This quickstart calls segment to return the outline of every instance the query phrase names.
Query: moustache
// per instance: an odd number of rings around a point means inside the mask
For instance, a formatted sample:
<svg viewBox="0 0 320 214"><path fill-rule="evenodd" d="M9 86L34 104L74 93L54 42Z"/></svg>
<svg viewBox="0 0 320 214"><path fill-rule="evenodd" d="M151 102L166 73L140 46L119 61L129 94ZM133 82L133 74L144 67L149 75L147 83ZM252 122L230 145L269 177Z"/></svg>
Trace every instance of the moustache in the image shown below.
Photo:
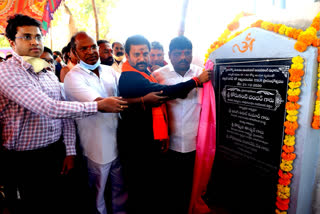
<svg viewBox="0 0 320 214"><path fill-rule="evenodd" d="M147 63L145 62L140 62L136 64L136 66L145 65L143 66L147 67Z"/></svg>
<svg viewBox="0 0 320 214"><path fill-rule="evenodd" d="M119 52L115 55L118 56L123 56L125 54L123 52Z"/></svg>
<svg viewBox="0 0 320 214"><path fill-rule="evenodd" d="M185 60L181 60L180 62L179 60L179 64L182 63L188 64L189 63Z"/></svg>

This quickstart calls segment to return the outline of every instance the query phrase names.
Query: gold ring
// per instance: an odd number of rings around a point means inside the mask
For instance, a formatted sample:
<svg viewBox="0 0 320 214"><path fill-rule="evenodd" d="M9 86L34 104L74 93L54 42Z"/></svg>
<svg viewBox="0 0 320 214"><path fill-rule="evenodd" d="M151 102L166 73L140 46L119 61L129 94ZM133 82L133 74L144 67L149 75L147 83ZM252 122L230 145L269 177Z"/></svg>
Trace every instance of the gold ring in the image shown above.
<svg viewBox="0 0 320 214"><path fill-rule="evenodd" d="M120 106L121 110L123 107L121 104Z"/></svg>

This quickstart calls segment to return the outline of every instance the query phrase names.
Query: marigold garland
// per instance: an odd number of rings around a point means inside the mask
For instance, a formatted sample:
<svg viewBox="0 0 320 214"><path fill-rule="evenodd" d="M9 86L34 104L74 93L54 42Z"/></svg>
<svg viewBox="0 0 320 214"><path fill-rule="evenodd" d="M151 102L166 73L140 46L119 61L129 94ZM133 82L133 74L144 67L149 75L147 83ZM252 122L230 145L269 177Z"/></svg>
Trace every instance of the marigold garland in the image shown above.
<svg viewBox="0 0 320 214"><path fill-rule="evenodd" d="M280 168L278 174L279 176L277 190L276 213L286 213L289 208L290 196L290 189L291 179L293 175L289 172L293 170L293 161L296 157L296 154L294 153L295 137L295 132L299 126L297 121L300 105L296 102L299 100L299 96L301 92L300 88L301 84L301 78L304 74L303 67L303 61L304 63L303 57L297 56L292 58L292 62L291 69L289 69L290 76L289 79L290 80L288 92L287 102L285 106L287 114L286 119L284 123L285 128L284 132L286 134L283 141L284 144L282 148L283 151L281 155L282 161L281 159Z"/></svg>
<svg viewBox="0 0 320 214"><path fill-rule="evenodd" d="M230 36L231 32L234 31L239 28L240 24L239 23L240 18L244 17L245 16L249 16L253 14L242 12L238 14L232 22L227 25L227 28L221 35L218 39L218 41L216 41L210 45L210 47L205 55L205 59L204 62L207 62L208 58L209 58L210 54L223 45L227 42L239 35L243 32L249 28L247 28L241 31L239 31L234 34Z"/></svg>
<svg viewBox="0 0 320 214"><path fill-rule="evenodd" d="M317 86L317 91L316 96L317 96L314 109L312 125L312 128L316 129L320 129L320 64L318 65L318 69L317 74L318 79ZM314 19L310 27L311 28L315 29L315 33L320 30L320 11ZM319 64L320 60L320 39L318 38L312 42L313 47L314 46L317 47L318 51L318 56L317 58Z"/></svg>
<svg viewBox="0 0 320 214"><path fill-rule="evenodd" d="M315 129L320 129L320 63L318 66L318 71L317 78L318 76L317 87L317 92L316 94L317 98L315 102L315 106L314 110L313 117L312 127ZM318 53L319 56L319 53L318 51ZM319 52L319 48L318 49Z"/></svg>

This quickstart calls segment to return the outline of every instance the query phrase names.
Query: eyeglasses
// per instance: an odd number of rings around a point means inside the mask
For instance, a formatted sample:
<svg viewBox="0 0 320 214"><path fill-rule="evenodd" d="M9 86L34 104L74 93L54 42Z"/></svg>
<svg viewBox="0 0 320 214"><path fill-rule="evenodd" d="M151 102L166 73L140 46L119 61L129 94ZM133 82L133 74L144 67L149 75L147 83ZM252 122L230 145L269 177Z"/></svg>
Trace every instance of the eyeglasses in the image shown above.
<svg viewBox="0 0 320 214"><path fill-rule="evenodd" d="M43 39L44 38L40 35L33 36L29 35L23 35L25 36L15 37L15 38L24 40L25 41L32 41L30 40L34 39L38 42L41 42Z"/></svg>
<svg viewBox="0 0 320 214"><path fill-rule="evenodd" d="M83 52L87 52L88 50L93 51L95 51L99 49L100 48L96 45L93 45L90 47L91 46L87 46L79 48L80 51Z"/></svg>

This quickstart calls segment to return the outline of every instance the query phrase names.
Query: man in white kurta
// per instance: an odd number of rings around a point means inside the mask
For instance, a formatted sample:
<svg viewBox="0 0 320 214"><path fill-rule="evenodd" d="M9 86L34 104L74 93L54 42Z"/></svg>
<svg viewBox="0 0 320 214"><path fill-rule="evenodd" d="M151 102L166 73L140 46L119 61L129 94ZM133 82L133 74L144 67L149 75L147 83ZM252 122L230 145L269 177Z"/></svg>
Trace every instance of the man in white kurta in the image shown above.
<svg viewBox="0 0 320 214"><path fill-rule="evenodd" d="M96 208L95 213L103 214L107 213L104 197L104 193L107 179L111 180L112 202L112 207L113 213L125 213L124 209L127 198L127 194L124 190L123 180L119 161L117 157L116 131L118 123L118 115L115 113L98 113L83 119L76 120L77 127L83 154L86 158L87 162L90 188L93 190L96 197ZM99 60L98 49L94 40L86 34L82 32L75 35L71 41L74 49L81 62L71 69L66 76L64 81L65 87L65 92L68 100L75 101L91 101L106 97L112 97L117 95L117 87L118 79L120 74L109 66L101 65Z"/></svg>
<svg viewBox="0 0 320 214"><path fill-rule="evenodd" d="M170 141L169 150L167 154L167 168L165 173L169 180L167 184L170 192L167 196L169 199L166 205L168 208L165 214L183 214L187 213L191 194L194 163L195 159L196 142L201 108L201 98L202 88L195 88L189 92L188 96L184 99L176 99L167 101L167 105L169 125ZM169 85L173 85L178 83L185 82L202 73L202 68L196 65L191 64L192 58L192 44L190 40L183 36L179 36L170 41L169 56L171 63L153 72L153 75L160 84Z"/></svg>

